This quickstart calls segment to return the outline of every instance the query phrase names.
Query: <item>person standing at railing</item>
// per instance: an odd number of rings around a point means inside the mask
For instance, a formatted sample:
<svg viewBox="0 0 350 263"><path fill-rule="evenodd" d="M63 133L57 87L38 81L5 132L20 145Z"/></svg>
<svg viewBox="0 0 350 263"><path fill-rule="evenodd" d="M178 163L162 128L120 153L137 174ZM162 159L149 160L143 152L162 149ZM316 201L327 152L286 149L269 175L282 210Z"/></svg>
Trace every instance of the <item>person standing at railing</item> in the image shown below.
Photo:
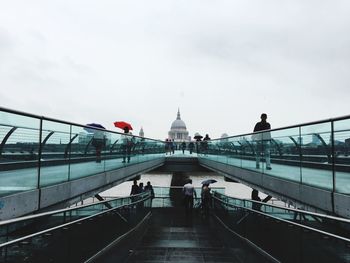
<svg viewBox="0 0 350 263"><path fill-rule="evenodd" d="M191 214L193 209L193 200L194 196L196 199L196 194L193 184L192 186L192 181L193 180L189 179L189 182L183 186L184 202L185 209L186 215Z"/></svg>
<svg viewBox="0 0 350 263"><path fill-rule="evenodd" d="M150 191L151 193L151 198L153 199L155 196L153 187L150 182L149 180L144 188L145 193L146 191Z"/></svg>
<svg viewBox="0 0 350 263"><path fill-rule="evenodd" d="M255 146L256 154L256 169L259 169L260 167L261 154L264 153L264 156L266 164L266 169L271 171L270 148L271 135L269 131L251 135L252 139L255 143L256 147ZM261 117L261 121L257 123L256 124L254 128L254 132L264 131L272 129L271 128L271 124L266 121L267 119L267 114L262 112Z"/></svg>
<svg viewBox="0 0 350 263"><path fill-rule="evenodd" d="M141 192L139 187L137 183L137 180L134 180L133 182L133 186L132 184L130 195L136 195L140 193Z"/></svg>
<svg viewBox="0 0 350 263"><path fill-rule="evenodd" d="M259 196L259 194L258 190L254 189L253 190L251 194L251 199L255 201L262 202L266 203L267 202L273 197L269 195L267 197L262 200L261 199ZM258 203L252 202L252 209L259 211L261 210L262 203Z"/></svg>

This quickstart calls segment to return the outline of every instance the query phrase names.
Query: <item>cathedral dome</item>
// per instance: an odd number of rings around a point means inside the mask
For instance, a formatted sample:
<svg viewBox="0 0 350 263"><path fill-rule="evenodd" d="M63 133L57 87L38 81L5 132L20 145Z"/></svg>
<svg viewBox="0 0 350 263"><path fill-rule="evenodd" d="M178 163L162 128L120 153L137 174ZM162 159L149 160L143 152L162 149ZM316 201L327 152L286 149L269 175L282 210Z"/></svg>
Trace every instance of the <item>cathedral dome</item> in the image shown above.
<svg viewBox="0 0 350 263"><path fill-rule="evenodd" d="M186 125L185 125L184 121L176 119L175 122L174 120L171 126L171 129L186 129Z"/></svg>
<svg viewBox="0 0 350 263"><path fill-rule="evenodd" d="M190 141L190 137L187 135L189 134L187 130L185 122L182 119L181 121L180 112L179 109L177 115L177 119L172 122L170 131L168 133L168 138L176 142Z"/></svg>
<svg viewBox="0 0 350 263"><path fill-rule="evenodd" d="M178 111L177 115L177 119L173 121L172 125L171 126L171 130L178 129L182 129L186 130L186 125L184 121L182 120L181 120L180 116L180 112Z"/></svg>

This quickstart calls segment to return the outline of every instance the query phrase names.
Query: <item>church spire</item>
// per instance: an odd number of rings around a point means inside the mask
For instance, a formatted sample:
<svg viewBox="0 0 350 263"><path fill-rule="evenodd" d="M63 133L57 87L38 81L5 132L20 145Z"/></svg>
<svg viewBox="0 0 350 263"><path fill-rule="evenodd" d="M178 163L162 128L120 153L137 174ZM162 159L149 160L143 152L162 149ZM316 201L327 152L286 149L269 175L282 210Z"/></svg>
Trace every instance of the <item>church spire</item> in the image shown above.
<svg viewBox="0 0 350 263"><path fill-rule="evenodd" d="M180 111L178 107L177 119L180 120L181 120L180 113Z"/></svg>
<svg viewBox="0 0 350 263"><path fill-rule="evenodd" d="M139 132L139 136L141 137L144 137L144 133L143 128L142 126Z"/></svg>

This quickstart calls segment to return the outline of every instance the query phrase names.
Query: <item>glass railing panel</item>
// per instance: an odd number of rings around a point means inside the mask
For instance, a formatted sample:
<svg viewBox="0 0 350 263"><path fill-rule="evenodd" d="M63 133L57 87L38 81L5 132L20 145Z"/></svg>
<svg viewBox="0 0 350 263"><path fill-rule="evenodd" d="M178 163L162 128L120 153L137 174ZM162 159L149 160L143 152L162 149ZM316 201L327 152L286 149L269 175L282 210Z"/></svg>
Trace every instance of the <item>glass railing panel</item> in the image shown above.
<svg viewBox="0 0 350 263"><path fill-rule="evenodd" d="M209 141L207 144L208 148L206 154L200 157L220 162L222 162L226 163L227 157L225 153L224 148L225 147L221 141Z"/></svg>
<svg viewBox="0 0 350 263"><path fill-rule="evenodd" d="M238 207L250 209L254 211L280 219L287 220L305 226L310 227L333 234L346 238L350 238L350 224L349 220L341 218L327 216L321 214L313 213L297 209L292 209L254 201L230 197L214 191L213 194L215 201L217 197L228 209L237 210Z"/></svg>
<svg viewBox="0 0 350 263"><path fill-rule="evenodd" d="M289 220L295 216L292 211L284 213L282 208L268 208L261 207L261 209L270 212L269 216L254 212L254 210L240 209L231 205L224 197L220 200L214 199L213 210L216 216L220 218L223 223L233 231L246 238L282 262L309 262L313 261L322 262L348 262L350 241L346 238L329 233L301 226L299 221ZM313 219L313 222L308 222L311 225L318 220Z"/></svg>
<svg viewBox="0 0 350 263"><path fill-rule="evenodd" d="M260 150L261 143L261 139L255 137L255 135L248 135L240 137L240 141L242 152L241 157L242 155L242 168L248 169L259 172L263 172L263 170L262 159L257 161L257 150Z"/></svg>
<svg viewBox="0 0 350 263"><path fill-rule="evenodd" d="M92 128L89 128L88 131L84 127L72 125L71 129L71 133L70 162L70 180L97 174L104 172L104 160L102 160L102 154L106 137L104 132L100 130ZM96 137L97 138L102 141L95 144L99 146L94 146Z"/></svg>
<svg viewBox="0 0 350 263"><path fill-rule="evenodd" d="M224 139L224 144L228 154L228 164L238 166L236 167L241 167L242 165L242 144L240 141L241 137L230 137L232 138Z"/></svg>
<svg viewBox="0 0 350 263"><path fill-rule="evenodd" d="M277 177L297 182L301 182L301 160L300 149L301 151L300 143L299 129L298 127L262 133L262 134L267 139L261 143L262 149L261 151L263 162L265 162L264 169L264 173ZM269 166L272 169L268 169Z"/></svg>
<svg viewBox="0 0 350 263"><path fill-rule="evenodd" d="M335 165L335 191L341 193L350 194L350 186L349 182L350 176L350 119L338 121L334 121L334 149L335 157L334 155Z"/></svg>
<svg viewBox="0 0 350 263"><path fill-rule="evenodd" d="M331 122L317 124L304 126L300 127L301 133L301 139L302 144L301 148L302 158L301 168L302 178L302 183L327 189L333 189L332 155L331 130Z"/></svg>
<svg viewBox="0 0 350 263"><path fill-rule="evenodd" d="M110 133L106 136L108 136L108 138L105 149L103 153L104 159L106 160L105 163L105 170L108 171L115 169L117 169L123 167L122 159L123 155L123 147L121 139L121 134L114 133Z"/></svg>
<svg viewBox="0 0 350 263"><path fill-rule="evenodd" d="M143 201L140 198L140 203L120 207L116 207L110 210L77 222L70 221L70 224L54 229L47 229L44 234L35 234L29 238L9 244L3 244L0 250L0 262L22 262L26 261L31 262L84 262L120 236L124 234L137 225L147 214L150 210L150 203L149 199ZM66 219L66 224L70 219L69 211L62 217ZM72 215L71 219L80 219L74 215Z"/></svg>
<svg viewBox="0 0 350 263"><path fill-rule="evenodd" d="M24 218L8 222L4 221L0 224L0 240L2 241L0 244L9 241L33 234L37 232L61 225L65 223L69 223L77 220L97 214L110 209L125 205L148 198L149 194L145 192L139 195L135 196L115 199L108 202L100 202L93 204L75 208L70 209L60 210L56 212L50 213L46 213L32 217ZM150 206L150 202L148 202L144 205Z"/></svg>
<svg viewBox="0 0 350 263"><path fill-rule="evenodd" d="M70 131L70 125L46 120L43 120L42 127L42 133L41 152L42 150L41 159L40 186L45 186L67 181L69 177L69 153Z"/></svg>
<svg viewBox="0 0 350 263"><path fill-rule="evenodd" d="M6 112L0 112L0 196L33 189L37 188L38 180L38 158L39 148L40 126L40 121L39 119ZM32 171L28 171L30 167Z"/></svg>

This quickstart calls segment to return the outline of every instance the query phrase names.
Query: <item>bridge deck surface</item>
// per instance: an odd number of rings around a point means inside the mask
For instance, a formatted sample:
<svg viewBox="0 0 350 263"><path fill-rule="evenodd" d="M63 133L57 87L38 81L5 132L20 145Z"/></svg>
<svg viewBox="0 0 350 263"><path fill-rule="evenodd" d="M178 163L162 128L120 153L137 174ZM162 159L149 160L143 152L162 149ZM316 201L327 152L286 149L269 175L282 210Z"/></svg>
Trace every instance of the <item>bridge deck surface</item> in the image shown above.
<svg viewBox="0 0 350 263"><path fill-rule="evenodd" d="M159 263L164 262L182 262L186 263L199 262L212 263L227 262L248 262L243 260L246 256L243 250L240 248L233 249L226 247L217 234L211 227L212 221L208 219L204 219L196 213L186 218L183 209L174 209L164 212L164 208L159 210L154 209L151 221L151 225L138 246L133 251L127 261L128 263L145 262Z"/></svg>

